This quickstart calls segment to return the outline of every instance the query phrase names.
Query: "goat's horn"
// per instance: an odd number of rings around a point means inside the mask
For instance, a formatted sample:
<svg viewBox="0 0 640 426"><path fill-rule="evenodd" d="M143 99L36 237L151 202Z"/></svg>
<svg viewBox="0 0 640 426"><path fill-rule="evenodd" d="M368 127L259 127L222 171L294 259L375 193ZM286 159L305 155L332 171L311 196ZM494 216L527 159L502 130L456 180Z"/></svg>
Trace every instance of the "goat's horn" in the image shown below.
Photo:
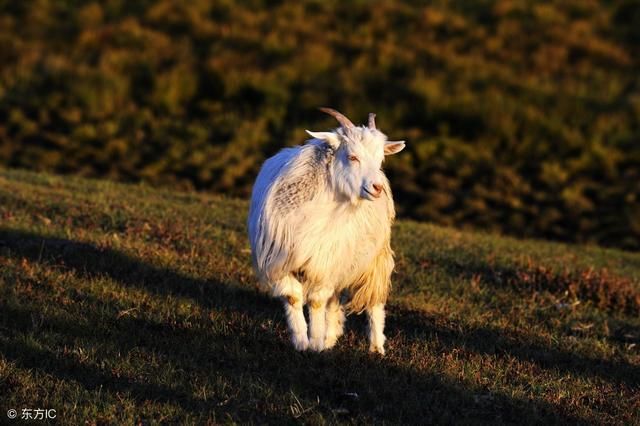
<svg viewBox="0 0 640 426"><path fill-rule="evenodd" d="M331 108L328 108L322 107L318 109L332 116L340 123L342 127L347 128L351 128L355 127L353 123L345 116L339 112Z"/></svg>
<svg viewBox="0 0 640 426"><path fill-rule="evenodd" d="M376 115L375 113L369 113L368 118L368 127L371 129L376 129L375 119Z"/></svg>

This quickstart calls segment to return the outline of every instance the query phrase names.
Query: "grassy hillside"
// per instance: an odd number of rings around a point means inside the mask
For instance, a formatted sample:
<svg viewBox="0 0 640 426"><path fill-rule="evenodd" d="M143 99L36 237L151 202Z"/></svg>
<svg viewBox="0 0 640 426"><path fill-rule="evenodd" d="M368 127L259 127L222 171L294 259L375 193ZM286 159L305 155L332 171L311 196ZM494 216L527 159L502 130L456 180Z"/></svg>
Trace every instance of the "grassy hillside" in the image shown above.
<svg viewBox="0 0 640 426"><path fill-rule="evenodd" d="M214 196L153 190L145 187L0 169L0 419L9 408L55 408L62 423L204 422L407 423L427 422L502 423L640 423L640 255L591 247L516 240L457 231L403 220L393 228L397 265L386 333L389 339L385 358L368 354L364 318L350 316L346 333L334 350L324 353L297 353L290 347L280 304L256 292L244 226L247 202Z"/></svg>

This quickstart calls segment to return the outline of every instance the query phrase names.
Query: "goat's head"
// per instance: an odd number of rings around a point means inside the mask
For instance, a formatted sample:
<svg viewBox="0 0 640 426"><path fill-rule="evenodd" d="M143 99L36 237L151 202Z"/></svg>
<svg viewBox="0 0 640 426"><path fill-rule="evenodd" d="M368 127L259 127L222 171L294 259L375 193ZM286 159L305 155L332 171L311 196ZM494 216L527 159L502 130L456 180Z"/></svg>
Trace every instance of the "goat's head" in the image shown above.
<svg viewBox="0 0 640 426"><path fill-rule="evenodd" d="M369 113L368 126L356 126L346 117L337 111L329 108L321 108L322 111L331 115L337 119L341 126L333 131L329 132L312 132L307 130L307 133L316 139L322 140L331 146L335 152L335 159L331 176L334 190L350 199L354 203L361 199L373 200L380 197L384 183L384 177L381 167L385 155L391 155L400 152L405 146L404 141L388 141L387 136L377 129L375 123L375 114Z"/></svg>

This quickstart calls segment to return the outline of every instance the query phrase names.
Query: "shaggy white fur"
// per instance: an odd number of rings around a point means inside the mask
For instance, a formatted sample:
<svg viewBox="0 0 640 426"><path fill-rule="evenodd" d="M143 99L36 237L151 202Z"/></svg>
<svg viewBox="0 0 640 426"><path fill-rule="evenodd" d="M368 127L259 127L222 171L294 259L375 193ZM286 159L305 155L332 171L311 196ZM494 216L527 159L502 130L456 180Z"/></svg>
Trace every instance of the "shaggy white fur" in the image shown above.
<svg viewBox="0 0 640 426"><path fill-rule="evenodd" d="M353 126L343 115L328 109L348 122L332 132L307 132L314 138L301 146L284 149L265 162L254 185L248 223L253 263L260 282L274 296L283 298L292 341L296 349L320 351L333 346L342 333L345 318L344 309L340 302L343 292L349 295L348 310L352 312L368 311L370 328L370 349L384 354L384 307L390 286L390 276L394 266L393 255L390 245L390 232L395 213L389 182L381 169L384 156L397 153L404 148L404 141L390 142L385 135L376 129L371 117L369 126ZM308 333L303 311L304 303L309 307L309 326Z"/></svg>

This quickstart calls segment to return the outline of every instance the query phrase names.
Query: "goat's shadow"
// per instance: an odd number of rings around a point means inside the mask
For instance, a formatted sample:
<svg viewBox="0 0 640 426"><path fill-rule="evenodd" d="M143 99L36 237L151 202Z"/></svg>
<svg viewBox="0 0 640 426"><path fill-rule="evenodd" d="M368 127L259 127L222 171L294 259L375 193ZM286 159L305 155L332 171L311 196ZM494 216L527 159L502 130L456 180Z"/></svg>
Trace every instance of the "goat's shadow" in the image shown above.
<svg viewBox="0 0 640 426"><path fill-rule="evenodd" d="M105 276L125 286L143 289L158 295L188 297L204 307L238 313L245 316L259 334L215 335L199 329L181 329L131 317L112 319L117 331L99 337L94 330L103 327L104 316L88 311L82 324L67 319L44 315L42 325L73 338L105 339L123 351L139 346L147 346L179 365L184 364L185 353L198 362L197 368L215 371L234 384L241 375L251 374L279 394L294 392L306 401L315 401L318 395L331 407L348 407L351 413L359 412L376 421L439 421L520 422L524 419L548 422L576 423L582 420L560 412L558 408L541 402L520 400L498 395L490 402L499 408L500 418L495 418L496 410L478 404L478 392L438 375L423 373L362 352L337 348L326 354L296 353L288 343L282 320L280 304L251 290L220 282L196 279L169 269L157 267L113 249L99 248L92 244L38 235L26 232L0 228L0 257L26 258L52 266L61 266L90 277ZM455 327L442 327L423 313L391 307L386 334L393 336L403 335L408 341L434 336L445 351L461 346L479 353L504 353L549 368L610 379L636 387L640 381L634 367L627 364L586 358L536 345L524 344L504 337L500 330L478 328L467 334L457 331ZM216 405L194 397L184 390L117 378L95 366L79 365L58 358L55 353L33 347L19 338L22 333L33 329L33 316L42 315L33 307L11 306L3 303L0 333L0 350L5 357L26 368L38 369L61 378L76 380L89 390L100 386L113 391L127 391L138 400L172 401L191 411L214 410ZM413 398L424 398L425 404L397 403L380 411L379 402L388 396L393 401L404 400L385 393L388 382L394 382L393 390L403 385ZM231 350L216 353L206 345L214 337L222 345L255 347L257 339L261 347L260 353L249 354ZM280 415L247 414L245 420L273 422L283 420ZM348 334L360 333L364 321L351 319ZM147 338L133 341L127 330L143 330ZM287 365L304 362L309 368L291 370ZM361 396L357 401L346 396L356 388ZM275 326L264 328L264 320L275 319ZM444 413L457 413L457 418L442 417ZM353 376L353 368L366 373ZM461 412L458 407L468 407L467 412ZM325 407L326 414L333 415L331 410Z"/></svg>

